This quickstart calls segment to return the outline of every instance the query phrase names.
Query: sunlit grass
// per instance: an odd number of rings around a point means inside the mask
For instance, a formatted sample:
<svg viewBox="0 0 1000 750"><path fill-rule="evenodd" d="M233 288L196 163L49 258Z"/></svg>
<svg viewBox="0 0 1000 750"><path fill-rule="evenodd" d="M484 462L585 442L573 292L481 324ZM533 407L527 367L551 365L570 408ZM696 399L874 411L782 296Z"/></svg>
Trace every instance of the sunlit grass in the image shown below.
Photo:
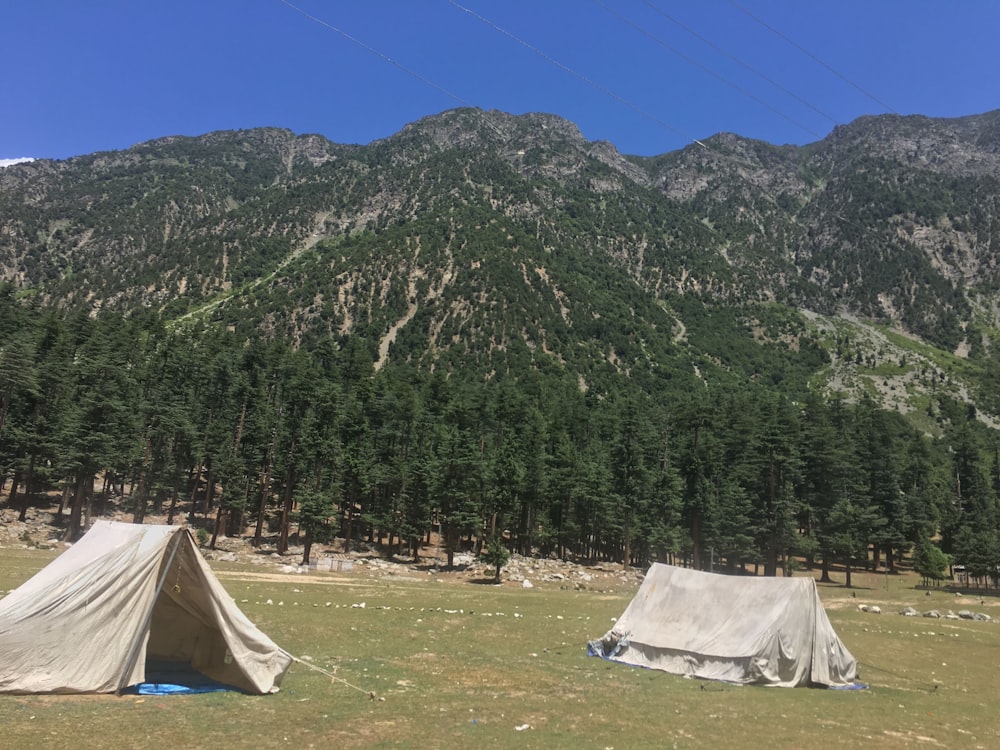
<svg viewBox="0 0 1000 750"><path fill-rule="evenodd" d="M515 747L520 748L587 748L868 747L1000 747L1000 722L993 705L996 655L1000 655L1000 623L902 617L896 613L907 604L919 609L997 611L995 602L914 590L912 578L855 573L855 590L821 585L832 623L861 664L861 677L872 689L858 692L751 688L696 681L586 657L585 641L605 633L636 590L633 583L609 592L567 590L544 582L529 590L510 584L500 587L421 575L377 579L361 574L260 577L270 570L229 567L219 576L242 610L285 649L329 674L294 664L278 695L261 697L225 694L180 697L48 696L0 696L0 715L5 747L38 747L419 748ZM53 552L0 549L0 591L14 587L53 557ZM881 605L882 615L859 612L860 603Z"/></svg>

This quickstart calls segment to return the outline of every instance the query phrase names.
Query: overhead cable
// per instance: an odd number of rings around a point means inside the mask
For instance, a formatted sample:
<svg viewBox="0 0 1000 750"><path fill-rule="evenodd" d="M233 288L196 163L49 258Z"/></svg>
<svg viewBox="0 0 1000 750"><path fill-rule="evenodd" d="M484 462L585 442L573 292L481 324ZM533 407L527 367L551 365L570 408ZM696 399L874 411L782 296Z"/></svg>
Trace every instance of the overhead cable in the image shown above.
<svg viewBox="0 0 1000 750"><path fill-rule="evenodd" d="M700 62L682 52L650 32L643 27L609 7L599 0L591 0L597 5L607 12L633 28L660 46L666 49L690 64L700 69L736 91L759 104L776 115L802 130L819 139L823 137L821 134L795 120L758 97Z"/></svg>
<svg viewBox="0 0 1000 750"><path fill-rule="evenodd" d="M895 109L872 94L786 35L773 27L734 0L729 0L730 4L745 14L757 23L791 45L868 98L884 109L894 114L899 114Z"/></svg>
<svg viewBox="0 0 1000 750"><path fill-rule="evenodd" d="M743 60L731 54L724 49L663 10L649 0L642 0L652 10L690 34L720 54L748 70L787 95L826 119L835 125L840 123L837 119L816 106L801 96L792 91Z"/></svg>
<svg viewBox="0 0 1000 750"><path fill-rule="evenodd" d="M528 49L552 65L573 76L647 119L676 134L680 135L702 147L707 148L703 142L691 135L674 127L652 114L636 105L624 97L596 82L570 67L556 60L540 49L472 10L459 4L456 0L447 0L452 5Z"/></svg>
<svg viewBox="0 0 1000 750"><path fill-rule="evenodd" d="M303 10L287 0L279 0L285 5L312 21L326 28L335 32L358 46L375 55L407 74L465 106L470 107L474 106L459 96L430 80L413 70L403 65L394 59L356 38L339 28Z"/></svg>

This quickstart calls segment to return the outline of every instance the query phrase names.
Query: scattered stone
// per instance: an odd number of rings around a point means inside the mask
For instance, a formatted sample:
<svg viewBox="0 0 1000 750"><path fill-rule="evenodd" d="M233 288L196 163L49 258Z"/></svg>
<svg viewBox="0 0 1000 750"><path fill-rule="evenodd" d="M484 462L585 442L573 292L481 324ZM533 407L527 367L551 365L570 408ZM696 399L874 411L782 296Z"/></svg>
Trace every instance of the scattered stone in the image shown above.
<svg viewBox="0 0 1000 750"><path fill-rule="evenodd" d="M375 577L401 576L407 572L441 582L448 580L480 581L493 575L493 569L483 563L480 557L471 550L456 552L452 569L445 568L444 548L426 548L417 560L407 554L396 554L390 557L377 545L352 538L349 550L345 551L343 539L313 547L309 561L302 566L304 548L294 533L290 538L286 553L279 554L275 542L276 536L266 531L259 544L254 546L254 528L248 527L233 535L219 534L212 549L206 540L200 549L206 560L258 567L263 572L273 572L285 575L353 573ZM569 590L609 593L633 588L642 578L642 573L635 570L623 571L621 565L609 562L591 563L562 558L553 552L543 558L528 557L514 553L504 567L504 584L536 588L554 585ZM51 508L32 507L28 509L26 522L17 521L17 513L0 507L0 546L13 549L67 548L73 545L59 541L64 529L54 521L59 498L53 494ZM131 514L115 507L103 517L127 523L131 521ZM147 514L145 522L151 524L167 524L167 514ZM185 512L173 517L174 525L184 525L187 519ZM129 498L116 497L122 508L131 507Z"/></svg>

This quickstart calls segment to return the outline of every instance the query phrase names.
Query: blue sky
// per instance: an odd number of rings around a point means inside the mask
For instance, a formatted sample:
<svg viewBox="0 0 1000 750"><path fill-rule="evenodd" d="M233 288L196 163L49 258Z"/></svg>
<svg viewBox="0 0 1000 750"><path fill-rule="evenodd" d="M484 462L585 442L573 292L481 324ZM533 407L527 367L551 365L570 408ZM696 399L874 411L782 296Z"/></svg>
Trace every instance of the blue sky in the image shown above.
<svg viewBox="0 0 1000 750"><path fill-rule="evenodd" d="M895 113L953 117L1000 109L1000 2L991 0L287 0L0 0L0 159L22 157L59 158L128 146L165 135L195 135L221 129L279 126L301 133L319 133L339 143L365 143L388 136L421 117L466 105L515 113L547 111L574 121L587 138L608 140L625 153L650 155L668 152L723 130L776 143L809 143L864 114Z"/></svg>

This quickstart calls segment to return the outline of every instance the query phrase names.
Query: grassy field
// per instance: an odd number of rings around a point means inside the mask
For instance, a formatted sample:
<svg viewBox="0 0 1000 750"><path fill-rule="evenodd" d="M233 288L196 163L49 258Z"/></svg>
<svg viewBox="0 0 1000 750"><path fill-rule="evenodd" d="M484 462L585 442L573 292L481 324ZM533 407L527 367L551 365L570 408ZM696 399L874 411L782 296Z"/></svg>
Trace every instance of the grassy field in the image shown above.
<svg viewBox="0 0 1000 750"><path fill-rule="evenodd" d="M363 573L260 577L262 570L218 569L223 583L249 617L288 651L336 675L337 680L299 664L293 665L279 694L261 697L226 694L166 697L108 696L0 696L0 737L7 748L473 748L743 748L897 748L994 748L1000 746L1000 718L993 702L1000 645L1000 623L899 616L902 606L1000 613L999 602L915 590L911 577L855 574L855 590L825 585L821 592L836 630L861 664L861 679L871 685L866 691L737 687L627 667L585 656L585 641L604 634L635 592L634 583L602 591L565 590L555 584L491 586L426 575L370 577ZM51 551L0 549L0 592L16 587L55 555ZM883 615L859 612L859 603L879 604Z"/></svg>

